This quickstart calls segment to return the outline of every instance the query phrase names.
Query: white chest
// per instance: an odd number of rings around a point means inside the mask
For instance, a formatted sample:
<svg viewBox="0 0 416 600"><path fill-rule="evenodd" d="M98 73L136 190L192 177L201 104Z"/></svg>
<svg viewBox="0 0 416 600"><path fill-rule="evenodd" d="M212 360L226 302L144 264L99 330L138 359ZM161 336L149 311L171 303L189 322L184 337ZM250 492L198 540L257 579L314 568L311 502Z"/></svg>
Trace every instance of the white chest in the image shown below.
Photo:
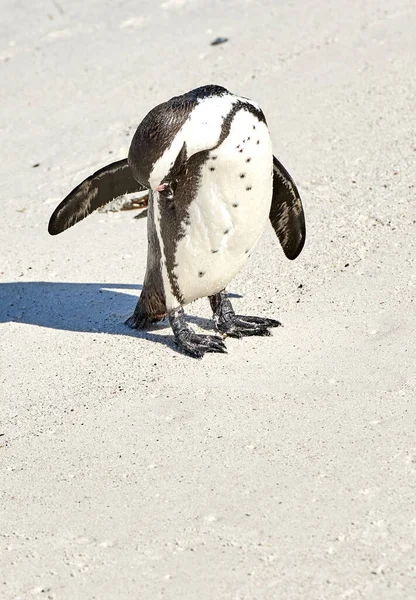
<svg viewBox="0 0 416 600"><path fill-rule="evenodd" d="M189 207L189 224L185 226L185 234L178 243L175 259L175 275L185 303L219 292L232 280L245 263L251 251L261 235L268 218L272 196L272 153L271 142L267 126L248 111L241 109L233 119L229 135L217 149L210 152L209 158L203 167L200 189Z"/></svg>

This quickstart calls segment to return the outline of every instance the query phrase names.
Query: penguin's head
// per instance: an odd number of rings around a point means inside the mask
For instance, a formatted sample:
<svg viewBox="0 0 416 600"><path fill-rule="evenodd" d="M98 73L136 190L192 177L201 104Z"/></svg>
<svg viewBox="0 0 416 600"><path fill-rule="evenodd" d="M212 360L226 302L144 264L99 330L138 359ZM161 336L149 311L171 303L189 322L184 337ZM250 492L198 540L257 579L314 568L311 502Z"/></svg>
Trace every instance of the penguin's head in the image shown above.
<svg viewBox="0 0 416 600"><path fill-rule="evenodd" d="M178 103L173 109L171 100L152 109L139 125L133 137L129 151L128 160L134 176L137 181L154 191L164 192L168 193L168 189L172 184L181 167L186 153L184 141L177 135L188 116L189 110L185 105Z"/></svg>
<svg viewBox="0 0 416 600"><path fill-rule="evenodd" d="M158 192L169 194L169 188L173 187L177 178L190 154L186 149L186 141L183 127L188 118L191 119L191 114L198 104L213 96L222 97L230 94L227 89L216 85L208 85L196 89L180 96L173 97L168 101L157 106L150 111L139 125L133 137L129 152L128 160L135 179L146 187Z"/></svg>

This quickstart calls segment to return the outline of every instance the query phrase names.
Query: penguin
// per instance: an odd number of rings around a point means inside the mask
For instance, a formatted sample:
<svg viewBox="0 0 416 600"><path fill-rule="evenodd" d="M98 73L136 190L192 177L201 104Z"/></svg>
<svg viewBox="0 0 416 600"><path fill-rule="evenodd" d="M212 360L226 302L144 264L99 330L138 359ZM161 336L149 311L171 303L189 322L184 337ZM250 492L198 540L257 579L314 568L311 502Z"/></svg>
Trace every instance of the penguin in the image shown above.
<svg viewBox="0 0 416 600"><path fill-rule="evenodd" d="M104 167L83 181L60 203L51 216L48 230L51 235L61 233L94 211L122 194L148 190L148 242L147 265L142 291L133 314L125 323L133 329L145 329L168 316L176 345L190 357L201 358L207 352L226 352L224 337L263 336L271 335L270 328L278 327L280 322L271 318L236 315L226 291L227 286L245 264L269 220L288 259L293 260L301 253L305 240L305 220L301 198L292 177L273 154L270 135L264 114L256 102L233 94L223 87L216 85L206 85L171 99L153 108L142 121L134 134L127 158ZM211 306L216 335L197 335L185 320L184 306L202 297L208 297Z"/></svg>

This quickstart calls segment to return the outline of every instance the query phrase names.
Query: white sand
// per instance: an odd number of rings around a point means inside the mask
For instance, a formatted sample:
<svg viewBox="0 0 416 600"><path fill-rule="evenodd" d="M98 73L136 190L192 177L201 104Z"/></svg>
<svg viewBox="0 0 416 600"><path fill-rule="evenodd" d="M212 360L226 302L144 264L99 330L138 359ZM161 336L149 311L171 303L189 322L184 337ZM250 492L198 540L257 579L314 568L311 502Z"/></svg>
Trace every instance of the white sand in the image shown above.
<svg viewBox="0 0 416 600"><path fill-rule="evenodd" d="M416 596L416 405L415 309L416 9L413 0L282 2L271 0L212 2L184 0L111 2L70 0L2 1L0 14L1 184L0 342L1 350L0 598L230 600L413 600ZM135 221L131 212L96 214L56 239L47 234L47 222L54 207L82 178L103 165L126 155L134 128L152 105L205 83L217 83L260 102L267 116L277 155L299 184L307 216L308 238L304 252L294 264L286 260L270 227L250 262L230 287L237 312L278 317L285 325L271 337L227 341L229 355L208 355L198 362L176 352L168 326L146 334L131 333L122 323L133 309L145 269L146 221ZM187 308L203 327L210 315L207 300ZM218 35L231 38L225 45L209 46Z"/></svg>

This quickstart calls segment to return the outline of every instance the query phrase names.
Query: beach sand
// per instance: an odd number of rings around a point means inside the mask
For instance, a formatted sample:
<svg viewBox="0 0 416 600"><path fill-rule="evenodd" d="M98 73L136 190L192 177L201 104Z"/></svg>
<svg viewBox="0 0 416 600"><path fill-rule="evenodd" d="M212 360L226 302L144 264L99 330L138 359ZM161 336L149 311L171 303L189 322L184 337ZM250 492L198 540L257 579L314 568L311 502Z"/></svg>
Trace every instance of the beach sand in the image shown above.
<svg viewBox="0 0 416 600"><path fill-rule="evenodd" d="M0 8L1 187L0 260L0 598L192 600L413 600L416 596L416 432L415 252L416 8L411 0L286 2L178 0L127 2L39 0L33 4L3 1ZM270 225L245 268L229 287L237 313L276 317L285 324L268 338L227 339L228 355L211 354L198 361L178 353L166 322L149 332L132 332L123 323L132 312L143 281L146 262L146 219L135 220L132 212L96 213L58 237L48 236L47 225L52 210L77 183L103 165L126 156L134 128L153 106L184 91L213 82L259 102L267 116L276 155L300 186L307 222L307 243L296 262L286 260ZM212 326L206 298L186 308L191 323L200 331ZM217 36L229 38L225 44L210 45Z"/></svg>

